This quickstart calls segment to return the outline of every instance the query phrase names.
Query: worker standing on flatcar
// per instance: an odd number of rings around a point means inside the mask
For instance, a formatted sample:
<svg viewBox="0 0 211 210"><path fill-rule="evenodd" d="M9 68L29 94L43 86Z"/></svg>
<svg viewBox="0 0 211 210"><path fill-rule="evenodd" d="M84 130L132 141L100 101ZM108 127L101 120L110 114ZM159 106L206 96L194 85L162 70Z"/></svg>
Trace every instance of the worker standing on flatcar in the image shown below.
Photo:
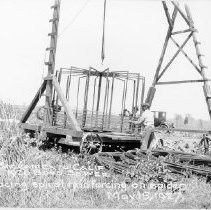
<svg viewBox="0 0 211 210"><path fill-rule="evenodd" d="M137 112L139 111L138 107L135 107L135 105L132 109L132 113L126 109L124 110L123 115L124 117L128 117L129 118L129 130L130 133L134 133L135 129L135 127L134 123L131 123L130 121L133 120L131 121L136 121L139 117L138 113Z"/></svg>
<svg viewBox="0 0 211 210"><path fill-rule="evenodd" d="M155 137L154 136L154 113L149 110L150 106L148 103L144 103L143 105L142 103L142 108L143 112L140 117L139 117L137 121L133 121L131 120L130 122L136 125L143 125L143 133L141 134L142 140L141 150L145 150L149 149L152 142Z"/></svg>
<svg viewBox="0 0 211 210"><path fill-rule="evenodd" d="M211 140L208 136L208 134L203 134L203 136L199 144L201 147L203 143L204 149L204 153L205 155L209 154L209 141L211 141Z"/></svg>
<svg viewBox="0 0 211 210"><path fill-rule="evenodd" d="M133 107L132 112L129 117L129 120L136 121L138 118L139 117L137 112L139 111L138 107ZM133 123L129 123L129 131L130 129L133 134L135 130L135 125Z"/></svg>

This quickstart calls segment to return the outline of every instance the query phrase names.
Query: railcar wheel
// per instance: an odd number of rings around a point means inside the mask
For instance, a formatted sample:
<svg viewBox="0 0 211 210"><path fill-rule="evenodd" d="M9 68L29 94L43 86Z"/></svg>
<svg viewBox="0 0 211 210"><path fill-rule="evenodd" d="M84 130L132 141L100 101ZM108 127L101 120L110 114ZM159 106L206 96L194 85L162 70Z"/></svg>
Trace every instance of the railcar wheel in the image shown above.
<svg viewBox="0 0 211 210"><path fill-rule="evenodd" d="M89 134L85 134L82 139L80 146L80 153L85 154L92 154L97 153L102 151L102 149L103 143L101 138L98 134L94 133L95 134L91 133L87 133Z"/></svg>
<svg viewBox="0 0 211 210"><path fill-rule="evenodd" d="M168 125L164 124L162 124L158 127L163 128L168 128Z"/></svg>

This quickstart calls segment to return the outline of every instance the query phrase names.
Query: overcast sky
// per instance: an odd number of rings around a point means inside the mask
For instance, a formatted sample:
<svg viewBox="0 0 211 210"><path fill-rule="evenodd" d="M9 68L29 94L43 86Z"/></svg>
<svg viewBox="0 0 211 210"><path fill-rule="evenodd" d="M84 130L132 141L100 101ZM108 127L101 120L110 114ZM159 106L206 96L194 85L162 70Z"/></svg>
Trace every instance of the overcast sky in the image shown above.
<svg viewBox="0 0 211 210"><path fill-rule="evenodd" d="M101 65L101 48L102 32L103 0L62 0L59 27L59 36L56 61L56 68L75 66L85 68L92 66L100 70L109 67L111 71L120 70L128 70L131 72L137 72L146 77L146 91L152 82L164 41L167 29L167 22L161 2L157 1L129 0L107 0L107 6L105 40L105 53L106 57L103 65ZM0 16L1 22L0 45L0 62L1 66L0 89L0 97L3 101L15 104L29 104L41 83L43 72L46 76L46 68L44 65L45 49L49 46L49 38L47 35L51 29L51 25L48 20L52 18L52 11L50 8L54 1L50 0L0 0L1 10ZM152 106L152 110L166 110L171 115L176 112L185 115L187 112L197 118L209 119L209 117L202 88L202 83L198 84L186 84L157 87L157 91ZM205 55L204 62L209 67L208 74L210 78L211 54L211 25L209 22L211 19L211 1L189 1L188 3L197 29L202 51ZM186 60L183 55L179 55L176 59L163 78L162 81L190 79L201 79L200 76L192 66ZM198 63L196 58L192 40L190 40L184 49L192 56L194 61ZM179 18L175 26L181 30L187 28L184 22ZM177 49L173 44L169 44L168 57L169 59ZM178 42L184 40L186 36L176 37ZM164 64L168 61L164 59Z"/></svg>

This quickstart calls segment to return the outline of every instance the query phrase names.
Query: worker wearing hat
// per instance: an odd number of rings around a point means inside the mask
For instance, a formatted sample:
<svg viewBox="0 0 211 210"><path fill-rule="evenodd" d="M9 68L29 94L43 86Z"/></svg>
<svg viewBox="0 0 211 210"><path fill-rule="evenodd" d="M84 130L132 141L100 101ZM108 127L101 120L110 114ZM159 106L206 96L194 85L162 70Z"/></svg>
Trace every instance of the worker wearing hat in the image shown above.
<svg viewBox="0 0 211 210"><path fill-rule="evenodd" d="M151 145L153 138L154 140L154 116L153 112L150 111L150 107L149 103L144 103L143 102L142 107L143 112L136 122L131 120L130 122L136 125L143 125L143 133L141 134L142 138L142 140L141 149L144 150L150 149L150 143Z"/></svg>

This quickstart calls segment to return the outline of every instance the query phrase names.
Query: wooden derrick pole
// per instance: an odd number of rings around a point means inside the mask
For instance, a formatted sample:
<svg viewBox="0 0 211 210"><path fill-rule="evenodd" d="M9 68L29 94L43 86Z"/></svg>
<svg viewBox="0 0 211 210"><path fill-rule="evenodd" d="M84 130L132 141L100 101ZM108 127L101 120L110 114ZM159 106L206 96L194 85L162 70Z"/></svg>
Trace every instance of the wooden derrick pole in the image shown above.
<svg viewBox="0 0 211 210"><path fill-rule="evenodd" d="M177 9L175 7L174 9L171 20L171 24L169 25L168 29L164 43L160 58L158 64L155 75L153 80L152 85L149 89L148 93L147 94L146 102L150 104L150 107L152 102L152 101L154 97L155 91L156 91L155 86L157 82L159 73L163 62L164 57L168 44L169 40L171 36L172 31L174 26L174 24L176 17L177 13Z"/></svg>
<svg viewBox="0 0 211 210"><path fill-rule="evenodd" d="M192 34L194 44L196 51L197 56L198 58L199 66L201 71L201 75L204 80L204 84L203 88L207 105L210 118L211 120L211 91L210 86L208 80L208 76L207 78L206 71L207 67L204 65L203 58L202 60L203 54L201 52L200 47L200 43L197 38L195 32L193 32L193 36ZM185 8L189 22L191 28L194 28L194 23L192 17L192 16L189 9L187 5L185 5Z"/></svg>
<svg viewBox="0 0 211 210"><path fill-rule="evenodd" d="M48 34L51 38L50 43L50 47L46 48L47 51L49 51L49 61L44 63L48 66L48 73L42 85L33 99L25 113L24 113L20 122L25 123L28 119L43 93L46 91L45 107L47 111L46 115L45 116L45 125L52 125L53 123L52 105L53 95L53 87L51 79L51 77L54 73L55 63L55 59L57 42L58 30L59 20L60 4L60 0L55 0L55 1L54 5L50 8L54 9L53 14L53 18L48 22L52 22L52 33Z"/></svg>
<svg viewBox="0 0 211 210"><path fill-rule="evenodd" d="M169 13L168 8L165 1L162 1L163 6L167 20L170 27L173 28L171 18Z"/></svg>
<svg viewBox="0 0 211 210"><path fill-rule="evenodd" d="M36 105L40 98L40 97L44 92L46 88L46 84L47 82L48 81L44 80L41 86L37 92L34 98L31 103L22 117L20 121L21 123L25 123L31 114Z"/></svg>
<svg viewBox="0 0 211 210"><path fill-rule="evenodd" d="M174 7L174 9L172 17L171 26L170 24L166 35L166 36L165 40L161 54L158 65L156 71L153 82L152 86L154 87L157 81L157 80L161 66L163 62L164 57L167 47L173 28L177 13L177 11Z"/></svg>
<svg viewBox="0 0 211 210"><path fill-rule="evenodd" d="M47 129L51 133L56 133L56 134L60 133L64 134L67 133L72 136L77 138L82 136L82 131L70 107L68 102L69 96L69 92L71 76L68 77L67 83L66 98L62 91L59 84L61 80L62 69L60 69L59 75L57 74L58 78L54 76L55 66L55 60L57 43L58 35L59 17L60 11L60 0L55 0L55 4L51 7L53 10L53 18L48 22L52 22L52 28L51 33L47 34L50 36L50 47L46 48L47 51L49 51L49 59L45 63L48 67L48 71L46 76L42 85L35 96L30 105L24 114L21 120L21 125L23 129L28 130ZM37 104L45 90L45 108L46 112L44 118L44 123L40 128L35 128L36 126L31 125L26 123L26 122L33 110ZM64 109L65 114L67 118L68 122L70 122L70 129L60 129L60 132L57 127L53 127L56 125L56 116L54 112L58 107L58 101L60 100ZM55 96L56 98L56 107L55 104Z"/></svg>
<svg viewBox="0 0 211 210"><path fill-rule="evenodd" d="M49 21L52 22L52 32L48 34L50 37L50 47L45 50L49 50L49 58L48 62L44 63L48 66L48 72L47 77L51 77L51 75L54 75L55 63L56 49L57 45L58 31L59 22L60 4L60 0L55 0L55 2L53 6L50 8L54 9L53 14L53 18ZM49 80L47 81L46 90L46 94L45 105L46 109L45 120L45 124L48 125L52 125L52 101L53 89L53 85L51 80Z"/></svg>

